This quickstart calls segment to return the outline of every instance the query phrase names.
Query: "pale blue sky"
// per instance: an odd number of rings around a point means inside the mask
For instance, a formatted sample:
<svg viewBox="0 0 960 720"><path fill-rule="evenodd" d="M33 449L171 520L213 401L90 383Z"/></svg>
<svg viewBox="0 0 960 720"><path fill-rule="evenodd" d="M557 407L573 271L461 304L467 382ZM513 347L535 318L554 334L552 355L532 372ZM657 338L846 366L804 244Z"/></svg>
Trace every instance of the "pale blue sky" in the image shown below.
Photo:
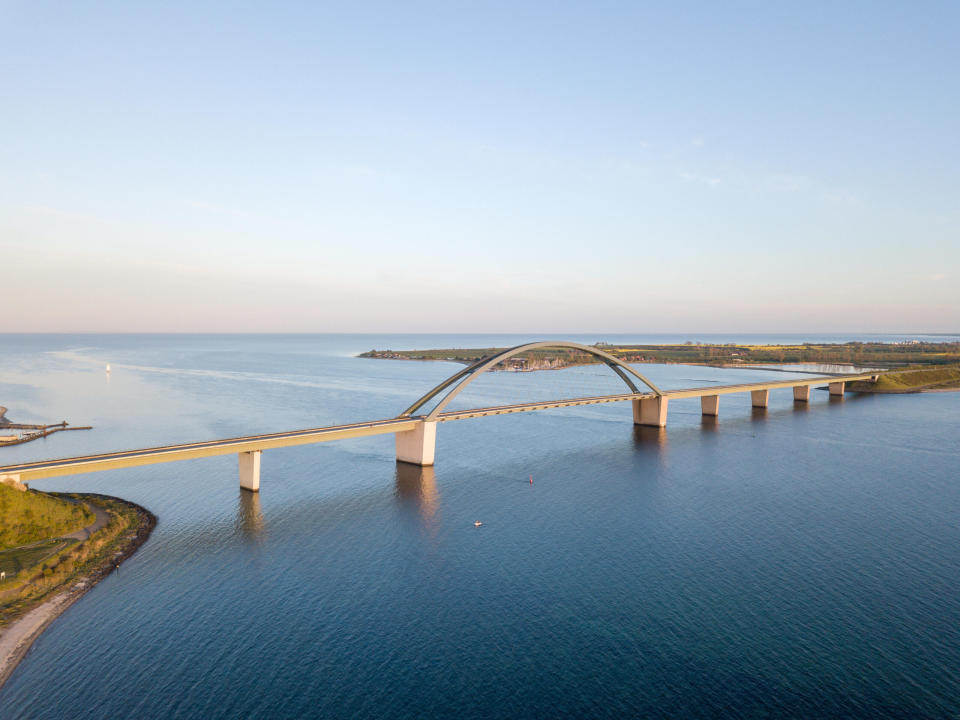
<svg viewBox="0 0 960 720"><path fill-rule="evenodd" d="M956 331L960 329L960 3L423 3L31 2L0 2L0 276L17 312L0 314L0 331L371 331L657 332Z"/></svg>

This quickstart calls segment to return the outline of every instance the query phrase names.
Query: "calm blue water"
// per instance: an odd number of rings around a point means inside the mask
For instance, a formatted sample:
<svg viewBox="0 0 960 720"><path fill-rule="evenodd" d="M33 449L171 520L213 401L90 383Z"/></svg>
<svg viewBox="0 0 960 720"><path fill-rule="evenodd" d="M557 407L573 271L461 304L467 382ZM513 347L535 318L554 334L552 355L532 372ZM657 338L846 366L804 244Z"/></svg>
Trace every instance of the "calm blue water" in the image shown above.
<svg viewBox="0 0 960 720"><path fill-rule="evenodd" d="M626 403L446 423L439 428L435 469L396 466L391 435L266 452L259 497L238 490L236 458L225 457L40 481L38 488L113 493L147 506L160 518L149 544L50 626L0 693L0 718L20 718L583 717L957 717L960 713L960 395L850 396L838 402L815 390L809 407L794 409L789 391L772 393L769 411L752 412L747 396L723 396L719 422L702 421L697 400L671 402L668 430L634 429ZM58 434L37 443L0 450L0 463L393 416L461 365L360 360L351 355L369 348L514 344L527 338L483 336L80 336L0 336L0 402L14 421L61 420L97 426L94 431ZM455 407L619 391L619 379L600 367L555 372L487 375L456 399ZM639 369L667 388L770 378L763 370L644 365ZM715 340L702 336L570 337L585 342ZM792 336L736 336L732 340L798 340Z"/></svg>

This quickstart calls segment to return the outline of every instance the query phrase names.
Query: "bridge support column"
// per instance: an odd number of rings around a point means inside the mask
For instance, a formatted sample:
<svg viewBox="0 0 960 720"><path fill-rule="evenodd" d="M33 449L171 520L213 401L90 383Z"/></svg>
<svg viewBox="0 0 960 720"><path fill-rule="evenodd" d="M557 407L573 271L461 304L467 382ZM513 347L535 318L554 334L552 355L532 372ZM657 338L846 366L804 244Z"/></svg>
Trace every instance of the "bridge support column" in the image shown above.
<svg viewBox="0 0 960 720"><path fill-rule="evenodd" d="M21 491L25 491L27 488L26 484L21 482L19 474L0 474L0 484L7 485Z"/></svg>
<svg viewBox="0 0 960 720"><path fill-rule="evenodd" d="M413 430L396 433L396 458L398 462L403 462L421 466L433 466L435 458L436 432L437 422L420 421Z"/></svg>
<svg viewBox="0 0 960 720"><path fill-rule="evenodd" d="M751 392L752 407L757 408L767 408L769 401L769 390L756 390Z"/></svg>
<svg viewBox="0 0 960 720"><path fill-rule="evenodd" d="M257 450L248 452L239 453L239 468L240 484L241 488L254 492L258 492L260 485L260 471L262 451Z"/></svg>
<svg viewBox="0 0 960 720"><path fill-rule="evenodd" d="M845 391L845 381L839 381L837 382L832 382L828 384L829 390L829 394L832 396L843 396Z"/></svg>
<svg viewBox="0 0 960 720"><path fill-rule="evenodd" d="M719 395L714 395L712 396L701 396L701 408L703 416L710 416L717 417L719 414Z"/></svg>
<svg viewBox="0 0 960 720"><path fill-rule="evenodd" d="M810 390L810 385L793 386L793 396L794 402L809 402Z"/></svg>
<svg viewBox="0 0 960 720"><path fill-rule="evenodd" d="M665 427L667 418L668 398L663 396L656 396L651 398L636 399L632 400L634 424L657 427Z"/></svg>

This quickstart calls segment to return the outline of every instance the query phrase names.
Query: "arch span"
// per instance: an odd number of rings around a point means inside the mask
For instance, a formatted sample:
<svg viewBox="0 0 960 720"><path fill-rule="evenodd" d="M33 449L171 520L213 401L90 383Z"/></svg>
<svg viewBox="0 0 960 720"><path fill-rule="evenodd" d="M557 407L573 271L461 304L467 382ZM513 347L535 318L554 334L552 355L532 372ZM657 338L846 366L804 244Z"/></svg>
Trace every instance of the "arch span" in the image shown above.
<svg viewBox="0 0 960 720"><path fill-rule="evenodd" d="M410 417L430 401L445 391L450 390L424 419L434 422L450 401L478 377L505 360L527 351L539 348L556 348L575 349L599 358L619 376L633 393L641 393L630 376L638 379L658 396L663 396L662 392L655 384L628 365L617 358L594 347L563 341L541 341L516 346L482 359L449 378L428 392L398 417Z"/></svg>

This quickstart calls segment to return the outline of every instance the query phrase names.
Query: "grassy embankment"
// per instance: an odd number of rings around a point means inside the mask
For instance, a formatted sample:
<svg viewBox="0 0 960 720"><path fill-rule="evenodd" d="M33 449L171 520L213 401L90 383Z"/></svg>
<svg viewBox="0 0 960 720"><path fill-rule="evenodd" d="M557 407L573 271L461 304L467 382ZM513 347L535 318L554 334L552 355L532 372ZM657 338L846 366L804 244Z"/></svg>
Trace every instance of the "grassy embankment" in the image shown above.
<svg viewBox="0 0 960 720"><path fill-rule="evenodd" d="M937 367L909 370L881 375L876 383L864 382L853 382L848 385L848 389L855 392L900 393L960 389L960 365L950 365Z"/></svg>
<svg viewBox="0 0 960 720"><path fill-rule="evenodd" d="M0 585L0 628L52 596L55 592L78 582L89 585L114 568L120 559L132 553L151 531L156 519L141 508L118 499L95 495L68 495L25 492L0 484L0 524L4 540L0 548L0 571L6 572L6 579ZM94 504L110 515L107 524L84 541L62 536L89 526L95 521L90 504Z"/></svg>
<svg viewBox="0 0 960 720"><path fill-rule="evenodd" d="M71 503L56 497L37 492L22 492L6 485L0 485L0 551L71 533L89 525L94 522L94 513L84 505Z"/></svg>
<svg viewBox="0 0 960 720"><path fill-rule="evenodd" d="M900 367L911 364L934 365L960 362L960 343L866 343L775 345L702 344L690 342L678 345L614 345L598 343L596 347L626 362L635 363L681 363L725 366L767 363L799 363L850 364L881 367ZM367 358L449 361L471 363L498 352L504 348L476 348L393 351L389 350L372 350L359 356ZM507 367L514 369L560 368L600 362L597 358L577 350L544 348L530 351L507 362Z"/></svg>

